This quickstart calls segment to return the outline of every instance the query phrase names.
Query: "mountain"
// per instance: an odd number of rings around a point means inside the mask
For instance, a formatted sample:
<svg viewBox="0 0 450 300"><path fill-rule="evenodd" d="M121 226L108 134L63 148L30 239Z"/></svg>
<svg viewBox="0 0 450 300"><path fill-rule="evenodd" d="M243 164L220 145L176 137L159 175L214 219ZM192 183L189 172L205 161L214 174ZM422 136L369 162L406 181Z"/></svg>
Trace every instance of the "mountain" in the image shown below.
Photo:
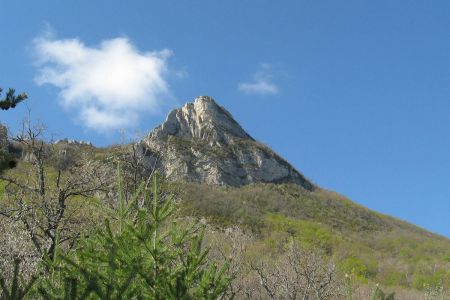
<svg viewBox="0 0 450 300"><path fill-rule="evenodd" d="M128 191L136 190L141 180L146 180L148 173L156 168L169 179L169 184L163 186L178 199L177 213L179 217L196 218L210 226L208 231L222 248L230 247L229 240L220 240L218 233L243 231L242 240L248 250L245 255L246 259L261 258L272 260L283 253L294 240L307 249L316 249L335 261L341 277L345 273L350 274L356 283L364 285L378 283L397 291L426 288L430 286L450 288L450 240L403 221L368 209L335 192L329 191L314 184L291 165L268 147L258 142L245 131L226 109L217 104L211 97L202 96L170 112L164 122L136 144L111 146L104 148L97 148L87 143L65 139L45 146L45 175L50 195L58 190L60 178L66 178L63 183L91 182L100 179L87 176L97 169L105 178L99 177L113 188L116 184L117 161L120 161L124 185ZM33 183L35 171L27 148L7 141L5 131L0 126L0 139L4 155L4 173L16 182ZM97 200L113 204L110 194L99 194L82 202L78 194L71 198L67 207L68 219L75 213L77 217L69 221L77 227L103 221L106 216L106 211L98 211ZM9 181L0 181L0 196L5 194ZM423 299L409 294L398 299ZM2 196L0 201L9 201L9 197ZM17 164L9 164L11 156ZM90 173L84 173L78 170L85 168Z"/></svg>
<svg viewBox="0 0 450 300"><path fill-rule="evenodd" d="M253 139L235 120L227 110L216 103L210 96L199 96L191 103L187 103L181 108L175 109L169 113L165 122L153 130L141 143L147 155L149 164L153 164L169 178L173 180L182 180L212 184L232 186L241 186L256 183L294 183L310 191L314 190L315 186L291 165L269 148Z"/></svg>
<svg viewBox="0 0 450 300"><path fill-rule="evenodd" d="M329 255L338 258L340 270L355 276L359 282L379 282L387 286L422 289L427 285L436 285L440 282L448 288L450 280L450 240L403 221L376 212L357 204L343 196L315 185L285 160L269 148L257 141L241 127L227 110L216 103L210 96L199 96L192 102L170 112L165 121L154 129L139 143L148 165L158 168L170 180L177 183L181 192L181 213L188 216L195 216L220 227L238 226L257 236L251 247L258 249L252 255L256 256L282 248L293 238L299 241L303 246L319 248ZM399 298L412 299L409 295Z"/></svg>

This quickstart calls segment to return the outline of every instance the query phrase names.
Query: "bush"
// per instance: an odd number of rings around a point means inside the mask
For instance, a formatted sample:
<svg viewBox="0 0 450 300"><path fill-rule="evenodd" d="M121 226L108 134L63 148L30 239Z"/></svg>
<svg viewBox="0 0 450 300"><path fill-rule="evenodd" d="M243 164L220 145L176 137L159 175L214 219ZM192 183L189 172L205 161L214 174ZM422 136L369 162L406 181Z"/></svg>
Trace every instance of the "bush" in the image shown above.
<svg viewBox="0 0 450 300"><path fill-rule="evenodd" d="M396 271L389 273L384 277L384 284L388 286L408 286L406 274L402 272L394 272Z"/></svg>
<svg viewBox="0 0 450 300"><path fill-rule="evenodd" d="M429 275L421 274L416 276L413 282L413 287L417 288L415 289L423 290L429 287L439 287L444 285L447 284L450 279L450 273L446 273L445 271L441 270Z"/></svg>
<svg viewBox="0 0 450 300"><path fill-rule="evenodd" d="M377 262L373 261L366 262L361 259L354 256L349 257L344 259L338 264L339 269L344 273L353 275L357 280L363 283L368 283L368 279L374 278L377 272Z"/></svg>
<svg viewBox="0 0 450 300"><path fill-rule="evenodd" d="M321 226L313 222L286 217L280 214L267 214L266 222L270 233L279 231L287 233L293 237L304 247L315 249L316 248L325 251L325 253L330 254L332 250L332 234L330 230L324 226Z"/></svg>

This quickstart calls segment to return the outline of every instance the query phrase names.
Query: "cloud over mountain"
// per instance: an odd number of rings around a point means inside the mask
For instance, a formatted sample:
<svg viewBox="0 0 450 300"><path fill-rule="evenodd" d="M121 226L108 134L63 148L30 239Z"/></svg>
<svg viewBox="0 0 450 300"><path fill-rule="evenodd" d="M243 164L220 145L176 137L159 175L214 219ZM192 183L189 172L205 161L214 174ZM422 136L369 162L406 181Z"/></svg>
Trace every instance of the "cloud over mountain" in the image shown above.
<svg viewBox="0 0 450 300"><path fill-rule="evenodd" d="M78 39L54 39L48 36L35 39L33 48L36 55L36 64L39 72L35 79L37 85L50 84L60 89L60 101L65 108L76 112L76 116L89 128L99 131L104 131L133 126L142 114L158 111L162 99L167 98L170 94L166 76L168 72L168 59L171 54L170 50L165 49L161 51L141 52L126 38L116 38L102 41L97 47L91 47L86 45Z"/></svg>
<svg viewBox="0 0 450 300"><path fill-rule="evenodd" d="M271 70L271 64L261 63L258 71L254 73L252 77L252 81L248 82L240 83L238 89L245 94L273 95L278 94L279 92L278 86L274 83L272 81L273 76Z"/></svg>

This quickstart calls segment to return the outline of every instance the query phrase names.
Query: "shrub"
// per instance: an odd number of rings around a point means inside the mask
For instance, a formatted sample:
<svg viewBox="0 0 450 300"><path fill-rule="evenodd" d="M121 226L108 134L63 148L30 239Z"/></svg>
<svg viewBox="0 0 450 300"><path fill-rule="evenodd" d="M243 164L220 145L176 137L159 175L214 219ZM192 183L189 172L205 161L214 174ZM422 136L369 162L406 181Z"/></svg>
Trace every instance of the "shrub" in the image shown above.
<svg viewBox="0 0 450 300"><path fill-rule="evenodd" d="M416 276L413 282L413 287L414 287L420 290L423 290L427 288L434 287L439 287L446 283L450 280L450 274L446 274L446 272L442 270L441 270L428 275L422 274Z"/></svg>
<svg viewBox="0 0 450 300"><path fill-rule="evenodd" d="M377 270L377 263L374 261L366 262L361 259L354 256L350 256L342 260L338 265L340 270L344 273L353 275L357 280L363 283L367 283L369 279L375 277Z"/></svg>
<svg viewBox="0 0 450 300"><path fill-rule="evenodd" d="M407 277L405 273L401 272L394 272L396 271L389 273L385 276L384 280L384 284L388 286L407 286Z"/></svg>
<svg viewBox="0 0 450 300"><path fill-rule="evenodd" d="M288 233L292 236L305 247L312 248L318 248L324 250L328 254L330 254L332 249L332 234L330 230L313 222L286 217L280 214L268 214L266 221L268 226L269 232L275 232L279 231Z"/></svg>

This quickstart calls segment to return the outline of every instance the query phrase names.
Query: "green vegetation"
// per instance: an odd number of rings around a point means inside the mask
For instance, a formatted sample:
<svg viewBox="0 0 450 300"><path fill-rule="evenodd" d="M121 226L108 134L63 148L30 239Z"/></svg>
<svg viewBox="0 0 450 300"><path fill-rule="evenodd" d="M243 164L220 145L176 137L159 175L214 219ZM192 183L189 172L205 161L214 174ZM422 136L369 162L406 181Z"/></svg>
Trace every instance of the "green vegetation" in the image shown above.
<svg viewBox="0 0 450 300"><path fill-rule="evenodd" d="M301 244L304 248L313 249L321 249L330 254L332 249L333 240L334 238L330 229L325 226L310 221L294 219L292 218L286 217L280 214L274 214L270 213L267 215L266 222L265 235L269 237L273 234L278 232L287 233L294 238L295 241Z"/></svg>
<svg viewBox="0 0 450 300"><path fill-rule="evenodd" d="M3 295L11 294L14 285L15 295L29 291L34 298L55 299L78 299L85 295L89 299L111 298L164 299L215 299L219 296L245 298L244 291L252 291L252 298L267 298L267 291L276 292L282 299L290 299L286 294L287 288L275 288L296 284L302 289L309 272L331 276L330 294L316 299L333 299L346 296L350 299L395 299L411 299L420 299L424 294L430 299L444 299L450 285L449 240L388 216L373 212L335 193L320 189L309 191L293 184L255 184L238 188L190 183L169 183L154 175L157 185L138 185L135 178L144 179L135 162L125 161L133 156L122 154L132 148L116 146L104 150L85 145L59 143L45 148L41 169L45 179L45 196L35 192L39 182L33 160L20 161L16 168L5 171L0 182L0 223L15 222L10 237L0 238L0 251L6 258L11 256L1 243L17 236L29 237L33 232L45 251L22 255L22 279L14 279L14 266L3 270ZM111 163L121 160L124 175L117 189L110 179L114 173ZM296 279L298 270L293 262L307 271L300 282ZM56 226L46 227L59 212L64 212ZM61 192L69 195L61 206L58 200ZM37 273L39 278L31 290L27 287ZM349 292L345 288L344 279L351 283ZM29 232L25 222L34 226ZM267 289L260 284L267 279ZM33 250L33 243L28 241L29 248ZM20 184L28 186L25 191ZM0 267L6 267L1 260Z"/></svg>
<svg viewBox="0 0 450 300"><path fill-rule="evenodd" d="M221 266L206 259L209 250L202 245L204 228L195 223L188 226L183 222L175 220L173 214L175 206L172 197L161 191L158 176L154 175L151 190L142 184L135 195L128 198L124 195L123 184L119 179L117 194L118 207L113 209L103 206L102 210L107 212L106 222L87 236L78 240L76 247L68 251L58 246L54 250L54 256L44 256L40 280L31 291L35 277L21 289L19 282L19 261L16 261L11 288L7 287L2 276L0 282L3 289L2 297L8 299L23 299L28 292L33 297L49 299L216 299L226 292L232 278L228 274L228 262L223 262Z"/></svg>
<svg viewBox="0 0 450 300"><path fill-rule="evenodd" d="M13 154L12 155L8 149L7 136L7 128L0 124L0 173L7 169L15 167L16 163L16 160ZM15 108L17 104L23 101L28 98L27 93L22 93L18 95L15 95L15 89L9 88L5 98L0 100L0 110L7 110L11 108ZM0 88L0 97L3 90L4 89Z"/></svg>
<svg viewBox="0 0 450 300"><path fill-rule="evenodd" d="M3 171L13 167L16 165L15 157L11 154L9 152L5 147L1 147L0 145L0 172L4 172Z"/></svg>
<svg viewBox="0 0 450 300"><path fill-rule="evenodd" d="M318 249L325 252L331 258L335 259L341 275L348 273L358 284L379 283L389 287L423 289L427 287L436 287L443 286L446 290L450 288L450 264L448 259L449 239L434 235L414 226L366 209L335 193L324 190L308 191L294 185L255 184L238 188L222 187L185 183L182 187L182 214L204 217L210 222L223 226L239 225L256 236L256 243L262 242L263 246L255 246L256 252L264 252L271 253L284 250L292 237L304 247Z"/></svg>
<svg viewBox="0 0 450 300"><path fill-rule="evenodd" d="M226 275L227 263L220 267L215 264L208 264L206 260L208 249L202 249L203 229L195 225L181 227L171 219L174 208L173 200L169 197L160 200L157 180L155 175L153 188L150 192L142 185L134 196L126 204L124 193L119 189L119 209L110 211L110 216L95 234L80 240L75 251L56 256L54 261L50 262L52 273L43 281L39 291L47 299L58 299L61 294L75 293L77 299L93 294L95 299L216 299L226 291L231 279Z"/></svg>

